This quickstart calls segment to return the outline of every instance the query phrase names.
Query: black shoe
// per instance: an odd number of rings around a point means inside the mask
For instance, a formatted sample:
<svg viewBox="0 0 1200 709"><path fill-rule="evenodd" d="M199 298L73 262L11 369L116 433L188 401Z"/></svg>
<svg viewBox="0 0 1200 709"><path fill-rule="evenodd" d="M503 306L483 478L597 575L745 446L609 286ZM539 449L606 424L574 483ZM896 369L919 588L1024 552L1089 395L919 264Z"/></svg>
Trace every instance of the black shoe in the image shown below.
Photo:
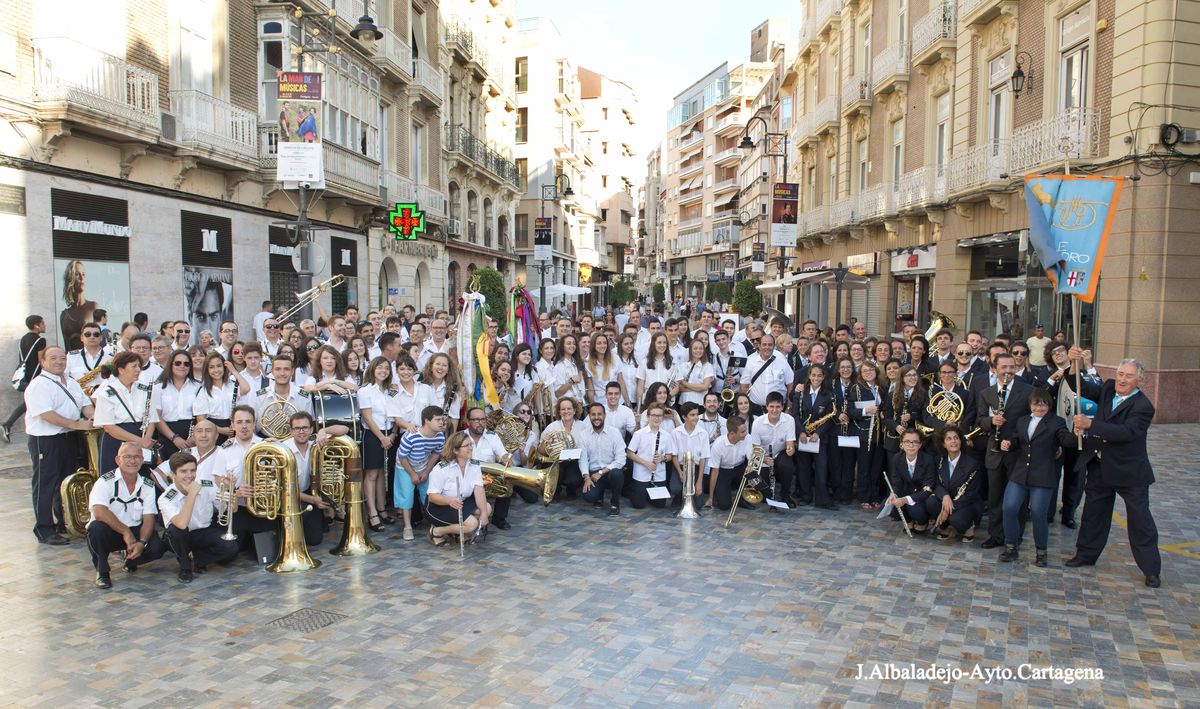
<svg viewBox="0 0 1200 709"><path fill-rule="evenodd" d="M126 560L123 565L123 567L126 571L126 572L131 574L136 573L137 569L137 565L134 561Z"/></svg>
<svg viewBox="0 0 1200 709"><path fill-rule="evenodd" d="M501 530L506 531L511 529L510 523L506 520L492 520L490 524Z"/></svg>
<svg viewBox="0 0 1200 709"><path fill-rule="evenodd" d="M991 549L999 547L1004 544L1000 541L989 538L982 543L981 546L984 549Z"/></svg>
<svg viewBox="0 0 1200 709"><path fill-rule="evenodd" d="M207 565L194 565L194 573L197 575L205 573L207 570Z"/></svg>
<svg viewBox="0 0 1200 709"><path fill-rule="evenodd" d="M758 506L743 499L738 501L738 508L750 510L757 510Z"/></svg>
<svg viewBox="0 0 1200 709"><path fill-rule="evenodd" d="M59 523L56 527L56 532L60 535L66 535L68 531L65 524Z"/></svg>
<svg viewBox="0 0 1200 709"><path fill-rule="evenodd" d="M191 583L193 579L193 573L190 571L181 569L178 574L178 580L182 583Z"/></svg>
<svg viewBox="0 0 1200 709"><path fill-rule="evenodd" d="M95 587L99 589L111 589L112 585L111 576L107 573L98 573L94 582Z"/></svg>
<svg viewBox="0 0 1200 709"><path fill-rule="evenodd" d="M1019 558L1019 554L1016 544L1005 544L1004 549L999 556L999 561L1004 562L1011 562L1016 560Z"/></svg>
<svg viewBox="0 0 1200 709"><path fill-rule="evenodd" d="M1094 566L1096 562L1093 560L1088 560L1084 559L1077 554L1076 555L1066 560L1064 565L1067 567L1073 568L1085 566Z"/></svg>
<svg viewBox="0 0 1200 709"><path fill-rule="evenodd" d="M69 540L60 535L56 534L49 537L38 539L39 543L55 546L69 545Z"/></svg>
<svg viewBox="0 0 1200 709"><path fill-rule="evenodd" d="M0 425L0 434L3 438L6 443L11 443L11 426L4 424L6 425Z"/></svg>
<svg viewBox="0 0 1200 709"><path fill-rule="evenodd" d="M835 510L836 506L831 503L817 503L815 507L826 510Z"/></svg>
<svg viewBox="0 0 1200 709"><path fill-rule="evenodd" d="M1048 565L1048 552L1044 549L1038 549L1036 552L1036 556L1035 565L1042 568L1046 568Z"/></svg>
<svg viewBox="0 0 1200 709"><path fill-rule="evenodd" d="M1077 524L1075 520L1071 518L1064 518L1061 525L1070 529L1077 529Z"/></svg>
<svg viewBox="0 0 1200 709"><path fill-rule="evenodd" d="M1157 575L1145 576L1145 586L1152 588L1159 588L1161 585L1161 581L1160 576Z"/></svg>
<svg viewBox="0 0 1200 709"><path fill-rule="evenodd" d="M618 516L620 513L619 507L615 506L609 506L607 514L609 516Z"/></svg>

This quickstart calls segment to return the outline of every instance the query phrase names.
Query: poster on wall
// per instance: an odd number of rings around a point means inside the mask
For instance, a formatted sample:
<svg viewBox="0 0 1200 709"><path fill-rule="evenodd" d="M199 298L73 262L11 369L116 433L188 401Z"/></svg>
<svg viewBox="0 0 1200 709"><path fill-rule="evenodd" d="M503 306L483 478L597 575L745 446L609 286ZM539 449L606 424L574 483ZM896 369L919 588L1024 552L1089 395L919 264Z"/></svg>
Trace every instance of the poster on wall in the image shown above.
<svg viewBox="0 0 1200 709"><path fill-rule="evenodd" d="M131 318L128 257L131 229L129 225L127 201L91 194L51 189L51 200L55 309L60 341L68 350L81 348L80 332L85 324L93 321L95 310L106 310L110 328L115 329Z"/></svg>
<svg viewBox="0 0 1200 709"><path fill-rule="evenodd" d="M624 247L623 272L626 275L635 275L635 270L634 250L629 247Z"/></svg>
<svg viewBox="0 0 1200 709"><path fill-rule="evenodd" d="M322 144L322 74L311 72L281 72L277 73L280 112L278 118L279 128L277 148L277 180L283 182L309 182L314 189L323 187Z"/></svg>
<svg viewBox="0 0 1200 709"><path fill-rule="evenodd" d="M795 247L798 235L797 218L799 187L798 183L774 183L772 193L770 244L772 248L782 247L787 248Z"/></svg>
<svg viewBox="0 0 1200 709"><path fill-rule="evenodd" d="M897 305L897 318L910 320L914 317L915 294L915 281L896 281Z"/></svg>
<svg viewBox="0 0 1200 709"><path fill-rule="evenodd" d="M765 259L766 257L764 245L755 243L753 246L752 252L751 273L765 273Z"/></svg>
<svg viewBox="0 0 1200 709"><path fill-rule="evenodd" d="M232 270L228 269L193 266L185 266L183 272L184 309L186 318L191 325L194 341L198 341L200 333L207 330L215 339L219 339L220 325L224 320L234 320Z"/></svg>

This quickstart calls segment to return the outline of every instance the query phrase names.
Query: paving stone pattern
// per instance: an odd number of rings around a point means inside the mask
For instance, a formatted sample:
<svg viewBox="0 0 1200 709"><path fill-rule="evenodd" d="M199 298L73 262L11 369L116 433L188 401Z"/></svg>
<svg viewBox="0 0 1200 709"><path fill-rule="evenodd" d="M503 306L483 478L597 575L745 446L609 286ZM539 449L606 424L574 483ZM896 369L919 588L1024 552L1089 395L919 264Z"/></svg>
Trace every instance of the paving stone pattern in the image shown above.
<svg viewBox="0 0 1200 709"><path fill-rule="evenodd" d="M1118 525L1098 566L1074 571L1061 565L1073 548L1074 531L1052 525L1050 569L1036 569L1028 558L1006 565L976 545L905 537L898 527L856 509L740 512L732 529L722 530L723 514L685 523L660 510L624 510L617 519L578 501L545 508L515 502L510 532L495 532L460 561L455 543L434 550L424 539L403 543L397 526L376 537L384 551L362 559L329 556L338 528L317 551L323 567L303 574L271 575L244 559L179 585L169 556L128 575L114 563L114 590L96 591L84 543L56 549L34 543L24 444L17 440L0 451L0 530L11 542L0 551L1 647L5 647L0 703L25 706L480 706L705 706L728 707L789 706L989 707L993 706L1200 707L1199 611L1200 543L1164 555L1164 587L1146 589ZM1200 462L1199 425L1154 426L1150 445L1159 481L1150 491L1163 546L1200 541L1195 473ZM1020 665L1102 668L1104 680L908 681L869 678L873 666L886 664L1017 670Z"/></svg>

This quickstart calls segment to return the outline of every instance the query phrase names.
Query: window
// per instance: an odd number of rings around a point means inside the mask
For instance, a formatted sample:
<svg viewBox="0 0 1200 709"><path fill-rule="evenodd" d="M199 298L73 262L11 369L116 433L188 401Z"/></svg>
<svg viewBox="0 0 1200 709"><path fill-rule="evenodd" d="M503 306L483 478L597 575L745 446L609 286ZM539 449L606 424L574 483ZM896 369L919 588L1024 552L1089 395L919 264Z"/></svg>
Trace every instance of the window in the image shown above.
<svg viewBox="0 0 1200 709"><path fill-rule="evenodd" d="M517 92L522 93L528 91L528 57L518 57L515 61L515 83Z"/></svg>
<svg viewBox="0 0 1200 709"><path fill-rule="evenodd" d="M602 188L607 188L607 182L608 178L607 175L602 175L601 178L601 184Z"/></svg>
<svg viewBox="0 0 1200 709"><path fill-rule="evenodd" d="M602 151L601 149L602 154L607 155L608 153L608 142L606 141L602 141Z"/></svg>
<svg viewBox="0 0 1200 709"><path fill-rule="evenodd" d="M891 180L893 184L893 189L897 189L903 173L903 161L904 121L902 119L895 121L892 125L892 169Z"/></svg>
<svg viewBox="0 0 1200 709"><path fill-rule="evenodd" d="M897 20L897 37L900 42L907 42L907 0L899 0Z"/></svg>
<svg viewBox="0 0 1200 709"><path fill-rule="evenodd" d="M807 168L806 188L807 196L805 207L809 210L813 209L816 204L816 169L814 165Z"/></svg>
<svg viewBox="0 0 1200 709"><path fill-rule="evenodd" d="M557 60L557 92L560 94L566 94L567 84L565 73L565 62L562 60Z"/></svg>
<svg viewBox="0 0 1200 709"><path fill-rule="evenodd" d="M515 161L517 175L522 189L526 189L528 184L528 158L518 158Z"/></svg>
<svg viewBox="0 0 1200 709"><path fill-rule="evenodd" d="M837 199L837 181L838 177L837 172L837 160L836 155L828 158L827 163L828 182L827 185L827 198L824 203L829 204Z"/></svg>
<svg viewBox="0 0 1200 709"><path fill-rule="evenodd" d="M363 70L351 58L338 54L327 54L320 57L316 68L324 73L324 93L325 139L349 150L360 153L373 159L378 159L380 126L380 96L378 80L368 72Z"/></svg>
<svg viewBox="0 0 1200 709"><path fill-rule="evenodd" d="M607 221L607 208L602 208L601 211L601 221Z"/></svg>
<svg viewBox="0 0 1200 709"><path fill-rule="evenodd" d="M1091 26L1091 14L1090 5L1081 8L1061 19L1059 25L1060 64L1059 69L1059 108L1066 110L1085 107L1089 98L1087 92L1089 64L1089 45Z"/></svg>
<svg viewBox="0 0 1200 709"><path fill-rule="evenodd" d="M519 213L515 215L515 230L516 248L520 249L525 248L529 248L529 215Z"/></svg>
<svg viewBox="0 0 1200 709"><path fill-rule="evenodd" d="M607 121L608 117L608 109L609 108L606 107L602 108L602 119Z"/></svg>
<svg viewBox="0 0 1200 709"><path fill-rule="evenodd" d="M516 127L516 143L522 144L527 143L528 133L528 108L519 108L517 112Z"/></svg>
<svg viewBox="0 0 1200 709"><path fill-rule="evenodd" d="M779 115L779 125L784 126L790 126L791 122L793 100L791 96L786 96L781 99Z"/></svg>
<svg viewBox="0 0 1200 709"><path fill-rule="evenodd" d="M872 26L869 21L863 26L862 33L862 62L858 69L861 72L865 72L870 68L872 59L871 53L872 31Z"/></svg>
<svg viewBox="0 0 1200 709"><path fill-rule="evenodd" d="M193 90L212 95L213 90L212 67L213 48L212 43L212 7L210 2L202 1L182 4L179 18L176 75L177 85L180 90Z"/></svg>
<svg viewBox="0 0 1200 709"><path fill-rule="evenodd" d="M412 143L411 150L411 173L413 181L417 185L423 184L425 179L424 160L424 126L415 121L412 123L411 136Z"/></svg>
<svg viewBox="0 0 1200 709"><path fill-rule="evenodd" d="M1000 155L1009 132L1008 99L1009 93L1008 89L1011 72L1007 55L1003 54L989 62L989 90L987 112L987 140L992 146L992 156Z"/></svg>
<svg viewBox="0 0 1200 709"><path fill-rule="evenodd" d="M859 193L863 192L867 187L869 169L867 140L864 139L857 142L856 147L856 152L858 159L857 182L857 189Z"/></svg>
<svg viewBox="0 0 1200 709"><path fill-rule="evenodd" d="M944 176L947 159L948 147L948 138L950 110L950 96L948 92L936 97L936 120L934 140L934 163L936 167L936 173L939 178Z"/></svg>

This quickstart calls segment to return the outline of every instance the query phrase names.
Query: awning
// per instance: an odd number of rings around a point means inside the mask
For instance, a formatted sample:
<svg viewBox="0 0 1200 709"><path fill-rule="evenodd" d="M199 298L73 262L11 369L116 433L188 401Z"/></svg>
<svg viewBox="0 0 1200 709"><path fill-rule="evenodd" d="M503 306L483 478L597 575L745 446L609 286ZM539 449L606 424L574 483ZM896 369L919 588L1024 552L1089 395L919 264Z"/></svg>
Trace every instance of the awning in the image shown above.
<svg viewBox="0 0 1200 709"><path fill-rule="evenodd" d="M781 279L777 279L763 283L755 288L761 292L773 292L802 285L821 284L831 290L837 290L836 276L832 271L821 270L819 271L803 272L790 274ZM843 290L863 290L869 288L870 278L854 273L847 273L842 284Z"/></svg>
<svg viewBox="0 0 1200 709"><path fill-rule="evenodd" d="M549 298L554 298L562 296L574 296L586 294L591 292L590 288L584 287L573 286L562 284L555 284L546 287L546 296ZM536 300L542 296L540 294L541 288L531 290L532 297Z"/></svg>

